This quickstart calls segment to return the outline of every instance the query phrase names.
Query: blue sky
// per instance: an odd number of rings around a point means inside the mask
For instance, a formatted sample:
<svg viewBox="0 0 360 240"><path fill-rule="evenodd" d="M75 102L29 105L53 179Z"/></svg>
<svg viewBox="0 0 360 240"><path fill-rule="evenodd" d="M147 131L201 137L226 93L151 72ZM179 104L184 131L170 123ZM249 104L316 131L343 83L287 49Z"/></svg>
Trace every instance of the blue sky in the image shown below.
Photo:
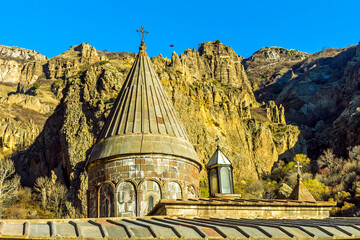
<svg viewBox="0 0 360 240"><path fill-rule="evenodd" d="M267 46L279 46L312 53L319 51L326 47L332 47L339 48L358 43L360 39L360 18L359 14L360 0L325 1L321 0L278 0L198 1L193 0L173 1L123 1L119 0L85 1L68 0L56 1L51 0L13 1L7 0L1 2L0 26L0 44L11 46L17 46L35 50L49 57L53 57L67 50L71 46L86 42L92 45L97 49L118 52L124 51L137 52L140 38L136 31L142 24L150 32L146 38L149 56L161 55L171 57L172 50L181 53L187 48L198 48L198 44L207 41L220 40L223 44L231 46L239 55L247 58L260 48ZM170 49L170 43L175 46Z"/></svg>

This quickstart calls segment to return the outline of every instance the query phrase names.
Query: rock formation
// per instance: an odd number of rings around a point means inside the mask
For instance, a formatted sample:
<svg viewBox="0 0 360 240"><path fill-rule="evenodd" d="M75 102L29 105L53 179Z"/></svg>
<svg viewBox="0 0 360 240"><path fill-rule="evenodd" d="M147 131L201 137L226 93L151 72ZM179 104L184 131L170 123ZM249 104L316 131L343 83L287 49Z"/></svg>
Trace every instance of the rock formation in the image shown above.
<svg viewBox="0 0 360 240"><path fill-rule="evenodd" d="M216 134L220 136L226 154L232 159L237 170L234 175L236 180L252 178L256 178L270 171L273 164L281 154L291 151L297 143L299 132L296 127L285 124L281 110L268 120L265 109L256 101L242 63L243 58L237 55L234 50L217 41L200 44L198 51L188 49L179 57L175 52L170 61L160 56L152 58L154 66L182 121L191 141L194 145L201 161L206 162L215 148L213 140ZM58 176L71 185L88 155L91 147L99 132L129 69L134 60L134 55L125 53L120 54L100 52L86 43L72 48L60 55L48 60L41 59L28 65L26 69L34 69L33 74L28 74L27 79L40 75L36 81L25 81L20 78L15 83L19 84L17 95L5 96L0 103L6 107L16 105L22 111L31 111L46 120L37 125L39 134L24 145L25 140L16 140L18 144L25 146L19 149L14 146L13 152L22 151L14 157L18 172L22 175L23 184L32 185L37 177L48 174L54 169ZM297 149L304 152L304 144ZM271 112L279 108L272 105ZM34 89L35 83L39 84L40 88Z"/></svg>
<svg viewBox="0 0 360 240"><path fill-rule="evenodd" d="M23 63L20 73L10 82L0 84L0 123L0 156L12 155L17 171L21 176L22 184L31 186L39 176L49 175L53 169L59 180L68 185L72 201L82 212L86 213L86 175L83 171L84 164L128 73L136 55L129 53L110 53L98 51L90 45L83 43L51 59L42 58ZM295 153L306 152L305 144L297 127L286 124L282 107L271 103L264 105L257 102L242 62L244 59L236 54L234 50L217 41L200 44L198 50L187 49L180 56L174 52L171 59L164 58L160 55L151 59L155 69L182 122L190 140L203 164L207 162L216 147L214 136L219 135L223 152L231 159L235 169L234 173L235 185L239 180L256 179L270 172L273 165L279 158L290 160ZM206 172L201 171L201 180L207 181ZM0 68L0 77L7 71ZM10 63L14 59L7 59L5 65Z"/></svg>
<svg viewBox="0 0 360 240"><path fill-rule="evenodd" d="M40 54L32 50L25 49L16 47L9 47L0 45L0 82L9 83L17 83L21 81L34 83L39 76L39 73L42 73L42 65L41 63L47 60L47 57Z"/></svg>
<svg viewBox="0 0 360 240"><path fill-rule="evenodd" d="M269 120L273 122L282 124L286 124L284 109L285 108L281 105L278 107L275 103L274 101L269 101L266 105L266 111L267 117Z"/></svg>
<svg viewBox="0 0 360 240"><path fill-rule="evenodd" d="M315 159L325 148L333 148L337 155L347 157L348 149L359 144L359 139L356 135L358 122L356 117L357 113L359 92L360 46L356 45L341 49L326 49L314 54L297 53L295 56L287 54L275 58L272 54L266 53L262 54L256 53L248 59L244 61L249 78L253 86L259 86L255 93L258 99L267 101L272 100L284 106L287 122L299 126L308 144L308 153ZM267 74L261 75L262 71L269 72L273 71L277 72L270 81ZM269 50L273 48L266 48L259 51ZM283 50L286 52L294 50ZM255 72L258 78L254 77ZM254 66L255 62L259 64Z"/></svg>
<svg viewBox="0 0 360 240"><path fill-rule="evenodd" d="M244 65L246 69L246 72L253 88L253 90L257 90L264 87L266 85L272 85L272 84L284 81L284 78L290 78L294 75L289 71L291 67L302 61L310 56L310 54L301 52L296 50L289 50L279 47L266 47L259 50L253 54L250 58L243 60ZM263 94L262 90L259 92Z"/></svg>

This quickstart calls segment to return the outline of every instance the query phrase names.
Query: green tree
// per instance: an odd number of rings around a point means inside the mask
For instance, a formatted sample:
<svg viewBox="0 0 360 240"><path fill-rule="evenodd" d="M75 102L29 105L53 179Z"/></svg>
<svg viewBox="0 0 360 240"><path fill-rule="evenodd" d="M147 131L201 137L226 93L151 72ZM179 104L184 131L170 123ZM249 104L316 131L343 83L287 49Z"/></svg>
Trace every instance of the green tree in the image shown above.
<svg viewBox="0 0 360 240"><path fill-rule="evenodd" d="M329 194L329 190L327 186L325 186L325 184L320 182L316 179L308 179L303 182L307 189L308 189L315 199L321 201L321 200L325 200L328 194Z"/></svg>

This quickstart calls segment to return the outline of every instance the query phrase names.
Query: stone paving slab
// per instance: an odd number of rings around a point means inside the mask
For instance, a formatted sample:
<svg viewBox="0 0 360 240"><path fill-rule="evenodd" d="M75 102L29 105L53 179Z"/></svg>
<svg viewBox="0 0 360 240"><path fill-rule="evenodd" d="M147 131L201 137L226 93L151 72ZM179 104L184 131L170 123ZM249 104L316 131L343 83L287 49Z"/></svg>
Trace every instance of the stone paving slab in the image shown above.
<svg viewBox="0 0 360 240"><path fill-rule="evenodd" d="M25 235L24 230L25 229L24 224L26 223L16 223L12 224L4 224L2 235L5 236L20 236Z"/></svg>
<svg viewBox="0 0 360 240"><path fill-rule="evenodd" d="M77 235L75 227L68 222L63 222L65 223L54 223L52 227L52 232L51 236L71 237L77 237Z"/></svg>
<svg viewBox="0 0 360 240"><path fill-rule="evenodd" d="M299 220L295 219L243 219L211 218L192 218L180 217L148 216L150 217L132 218L67 219L53 219L49 220L45 219L31 220L0 220L0 238L23 239L127 239L131 238L138 239L218 239L224 238L235 239L360 239L360 218L354 218L304 219Z"/></svg>
<svg viewBox="0 0 360 240"><path fill-rule="evenodd" d="M36 224L29 224L30 226L30 232L29 236L32 237L50 237L50 228L49 224L45 223L40 223Z"/></svg>

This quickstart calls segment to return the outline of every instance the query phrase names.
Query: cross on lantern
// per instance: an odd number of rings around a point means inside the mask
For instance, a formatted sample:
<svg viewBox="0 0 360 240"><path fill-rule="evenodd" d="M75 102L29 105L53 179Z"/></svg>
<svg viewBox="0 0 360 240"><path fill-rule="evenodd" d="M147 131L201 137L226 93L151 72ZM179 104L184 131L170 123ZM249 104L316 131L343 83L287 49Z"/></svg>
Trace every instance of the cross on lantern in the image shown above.
<svg viewBox="0 0 360 240"><path fill-rule="evenodd" d="M215 140L217 143L217 148L219 148L219 143L220 139L219 139L218 135L216 135L216 139Z"/></svg>
<svg viewBox="0 0 360 240"><path fill-rule="evenodd" d="M145 33L149 33L149 31L145 31L144 28L144 26L141 26L141 30L136 30L137 32L141 32L142 36L142 42L144 42L144 35Z"/></svg>

